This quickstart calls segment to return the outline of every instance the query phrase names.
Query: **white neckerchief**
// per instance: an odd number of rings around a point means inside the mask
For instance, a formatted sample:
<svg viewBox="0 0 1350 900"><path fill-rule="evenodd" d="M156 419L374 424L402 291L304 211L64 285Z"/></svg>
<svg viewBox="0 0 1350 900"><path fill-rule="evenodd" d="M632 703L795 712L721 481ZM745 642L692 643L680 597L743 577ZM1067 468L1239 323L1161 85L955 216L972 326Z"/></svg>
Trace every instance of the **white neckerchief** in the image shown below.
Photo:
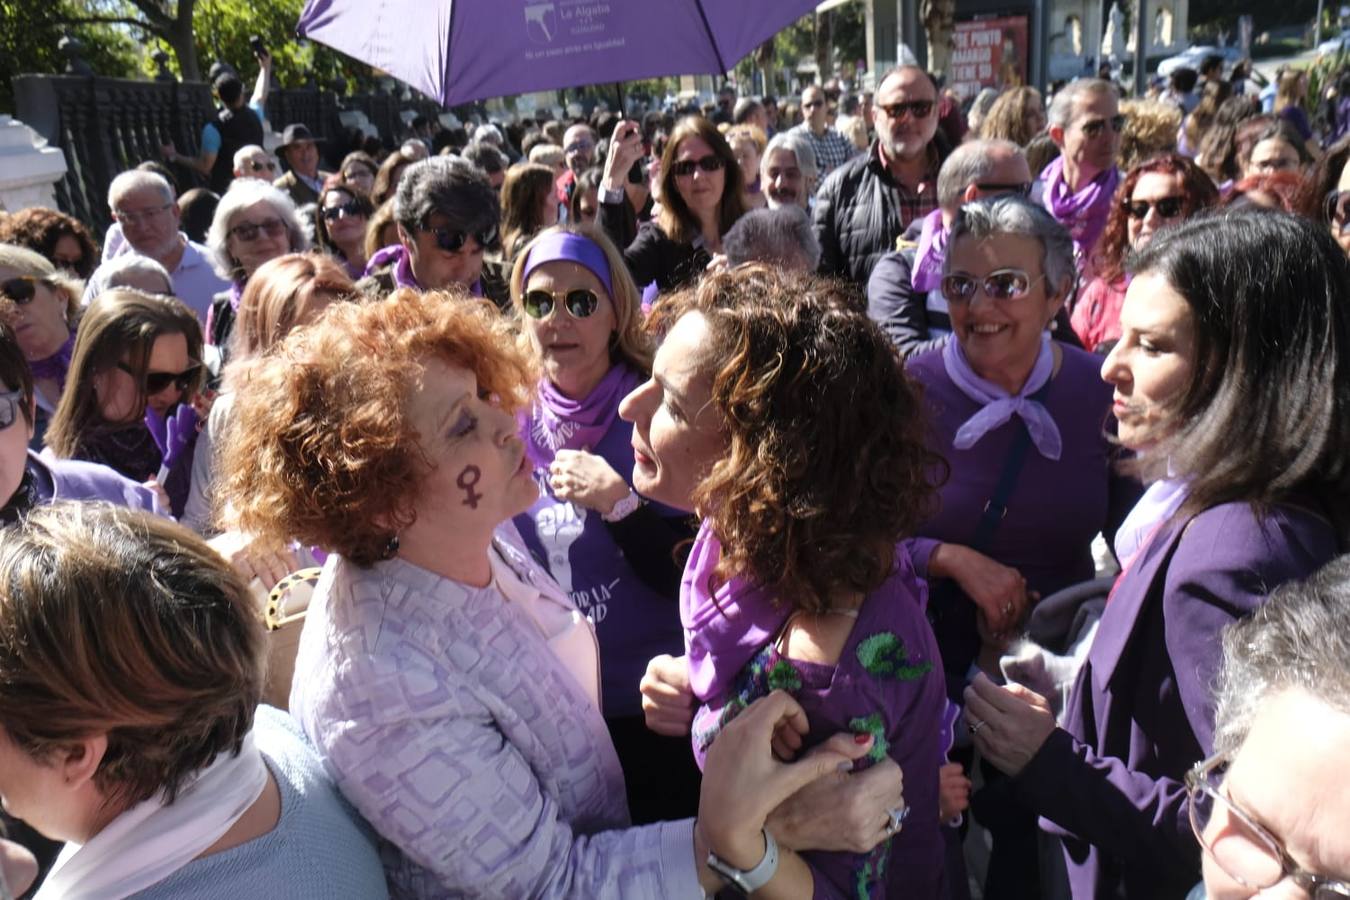
<svg viewBox="0 0 1350 900"><path fill-rule="evenodd" d="M1180 509L1188 495L1186 482L1169 477L1152 483L1133 507L1117 530L1113 545L1117 559L1124 568L1144 548L1157 530Z"/></svg>
<svg viewBox="0 0 1350 900"><path fill-rule="evenodd" d="M153 886L184 867L223 836L258 799L267 783L267 768L250 732L245 738L238 756L222 753L190 783L181 788L173 804L165 805L159 796L143 802L119 815L85 845L67 843L34 900L120 900Z"/></svg>

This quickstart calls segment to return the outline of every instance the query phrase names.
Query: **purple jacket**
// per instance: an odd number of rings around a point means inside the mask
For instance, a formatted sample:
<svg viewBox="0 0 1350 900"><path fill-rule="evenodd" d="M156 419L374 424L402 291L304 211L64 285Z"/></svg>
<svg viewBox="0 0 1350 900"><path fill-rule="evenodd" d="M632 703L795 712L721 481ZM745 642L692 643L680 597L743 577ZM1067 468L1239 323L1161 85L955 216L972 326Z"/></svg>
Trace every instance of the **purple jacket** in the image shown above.
<svg viewBox="0 0 1350 900"><path fill-rule="evenodd" d="M45 502L68 500L83 501L102 501L160 515L168 514L161 507L154 491L123 476L106 466L81 460L46 460L30 450L28 458L28 469L37 477L39 498Z"/></svg>
<svg viewBox="0 0 1350 900"><path fill-rule="evenodd" d="M1041 827L1062 839L1073 898L1113 897L1146 898L1181 897L1200 879L1200 849L1193 836L1182 778L1188 767L1212 753L1214 708L1212 688L1221 659L1220 633L1225 626L1255 609L1272 589L1285 582L1306 577L1338 553L1336 535L1329 522L1304 508L1284 505L1259 516L1248 503L1230 503L1166 524L1117 582L1090 653L1071 695L1065 729L1055 731L1013 783L1020 797L1043 817Z"/></svg>

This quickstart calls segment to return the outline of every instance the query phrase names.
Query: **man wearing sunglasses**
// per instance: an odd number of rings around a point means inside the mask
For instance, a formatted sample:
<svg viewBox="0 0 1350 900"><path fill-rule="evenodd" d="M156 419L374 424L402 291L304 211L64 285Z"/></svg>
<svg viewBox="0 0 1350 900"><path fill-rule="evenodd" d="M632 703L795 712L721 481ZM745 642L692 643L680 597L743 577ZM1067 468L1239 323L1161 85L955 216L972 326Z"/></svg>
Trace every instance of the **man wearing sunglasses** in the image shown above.
<svg viewBox="0 0 1350 900"><path fill-rule="evenodd" d="M877 138L867 152L854 158L828 178L819 190L814 211L815 228L822 249L821 274L845 278L864 288L879 257L895 247L895 242L914 221L922 218L937 207L936 179L947 148L944 138L938 135L937 90L927 72L915 66L899 66L884 75L877 92L874 113Z"/></svg>
<svg viewBox="0 0 1350 900"><path fill-rule="evenodd" d="M235 175L235 153L246 145L262 145L264 141L264 113L272 67L272 57L266 49L259 47L255 52L259 71L251 97L245 103L242 80L229 68L214 79L213 87L221 106L214 119L204 123L199 141L200 150L196 157L180 155L172 143L165 143L162 149L166 161L188 167L210 179L211 191L222 195Z"/></svg>
<svg viewBox="0 0 1350 900"><path fill-rule="evenodd" d="M1093 251L1104 229L1121 176L1116 161L1124 118L1120 113L1116 88L1109 82L1097 79L1079 79L1072 82L1055 95L1047 112L1049 137L1060 148L1060 155L1040 176L1043 203L1054 217L1068 229L1074 241L1080 269L1085 280L1094 276Z"/></svg>
<svg viewBox="0 0 1350 900"><path fill-rule="evenodd" d="M822 88L816 85L810 85L801 94L801 107L805 117L804 123L791 129L789 133L801 135L809 141L814 149L819 177L823 179L831 172L849 161L857 152L853 144L837 130L828 124L827 98Z"/></svg>
<svg viewBox="0 0 1350 900"><path fill-rule="evenodd" d="M940 345L952 331L947 304L939 285L946 252L948 230L962 204L986 197L1012 193L1025 196L1029 192L1031 177L1026 159L1018 145L1004 140L986 141L977 140L963 143L945 160L937 179L939 208L911 225L897 242L897 249L882 256L874 268L867 287L868 314L888 335L903 357L910 357Z"/></svg>
<svg viewBox="0 0 1350 900"><path fill-rule="evenodd" d="M249 145L240 149L234 156L234 177L264 181L270 184L277 178L279 166L276 160L260 145Z"/></svg>
<svg viewBox="0 0 1350 900"><path fill-rule="evenodd" d="M483 172L460 156L437 156L412 164L405 170L394 199L394 215L400 243L377 252L368 263L365 276L356 286L370 296L384 296L403 286L421 290L438 290L459 286L478 296L486 297L505 310L510 304L509 290L501 264L483 261L484 249L495 242L501 217L498 195Z"/></svg>
<svg viewBox="0 0 1350 900"><path fill-rule="evenodd" d="M113 217L121 228L125 246L137 254L155 260L170 274L174 295L194 310L203 323L214 296L229 289L229 283L218 275L211 264L209 248L190 240L180 229L181 213L170 185L161 175L139 170L131 170L116 176L109 188L108 201ZM101 266L88 281L90 285L100 282ZM87 287L84 300L93 298Z"/></svg>

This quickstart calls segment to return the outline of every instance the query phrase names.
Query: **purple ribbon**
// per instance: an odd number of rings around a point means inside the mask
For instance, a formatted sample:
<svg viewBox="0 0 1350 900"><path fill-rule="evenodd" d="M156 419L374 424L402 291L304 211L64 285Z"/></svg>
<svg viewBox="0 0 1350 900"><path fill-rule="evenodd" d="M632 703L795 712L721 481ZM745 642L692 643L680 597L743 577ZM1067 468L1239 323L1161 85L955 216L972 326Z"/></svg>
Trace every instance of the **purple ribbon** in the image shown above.
<svg viewBox="0 0 1350 900"><path fill-rule="evenodd" d="M1068 229L1078 252L1080 260L1086 262L1104 229L1121 176L1115 165L1100 173L1075 193L1071 193L1063 175L1064 161L1062 156L1052 161L1041 176L1045 184L1044 203L1055 219Z"/></svg>
<svg viewBox="0 0 1350 900"><path fill-rule="evenodd" d="M1014 414L1020 416L1025 423L1034 446L1046 459L1059 460L1062 450L1062 436L1053 418L1041 403L1030 398L1051 379L1054 361L1049 334L1042 334L1038 357L1020 392L1014 395L978 375L970 365L958 341L950 338L943 347L944 368L954 384L963 394L981 405L981 409L965 421L957 430L953 444L956 449L969 449L990 431L1009 421Z"/></svg>
<svg viewBox="0 0 1350 900"><path fill-rule="evenodd" d="M526 450L536 470L550 466L558 449L594 450L616 419L620 401L643 381L642 376L622 362L612 366L596 387L582 400L574 400L565 396L546 378L542 379L538 389L537 400L527 418L521 421Z"/></svg>
<svg viewBox="0 0 1350 900"><path fill-rule="evenodd" d="M911 274L911 285L917 291L926 293L938 287L941 281L943 264L947 247L948 229L942 222L942 209L935 209L924 218L913 268Z"/></svg>
<svg viewBox="0 0 1350 900"><path fill-rule="evenodd" d="M230 286L229 291L229 302L233 312L237 314L240 306L245 284L243 281L233 281Z"/></svg>

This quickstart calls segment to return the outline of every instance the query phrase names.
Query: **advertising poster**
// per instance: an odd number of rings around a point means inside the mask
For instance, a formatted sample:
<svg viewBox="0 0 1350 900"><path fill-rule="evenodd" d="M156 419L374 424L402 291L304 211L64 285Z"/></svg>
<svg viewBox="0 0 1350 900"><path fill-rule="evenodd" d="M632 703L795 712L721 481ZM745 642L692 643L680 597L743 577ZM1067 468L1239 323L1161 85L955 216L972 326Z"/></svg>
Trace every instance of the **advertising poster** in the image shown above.
<svg viewBox="0 0 1350 900"><path fill-rule="evenodd" d="M1003 17L957 22L954 31L954 44L949 85L962 98L972 96L985 87L1000 89L1027 83L1028 21L1026 16Z"/></svg>

